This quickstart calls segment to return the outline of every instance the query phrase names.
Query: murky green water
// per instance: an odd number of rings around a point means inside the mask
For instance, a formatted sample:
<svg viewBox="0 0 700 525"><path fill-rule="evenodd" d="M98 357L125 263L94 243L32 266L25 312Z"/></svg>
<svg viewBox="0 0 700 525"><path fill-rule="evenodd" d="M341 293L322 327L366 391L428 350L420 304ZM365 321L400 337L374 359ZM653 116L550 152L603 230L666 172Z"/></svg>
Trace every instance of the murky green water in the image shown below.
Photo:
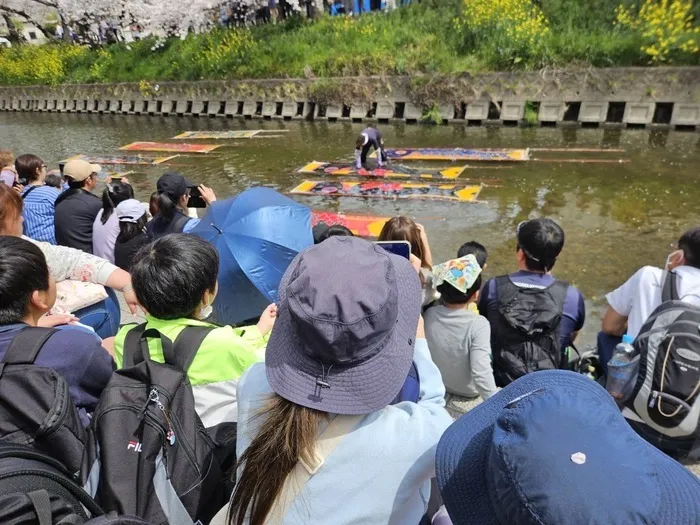
<svg viewBox="0 0 700 525"><path fill-rule="evenodd" d="M525 218L546 215L558 221L566 231L566 244L554 274L577 285L587 297L588 317L584 334L587 342L598 329L605 293L621 283L638 268L646 264L663 265L671 243L687 228L700 223L700 137L697 133L639 130L565 130L549 128L523 129L518 128L391 126L381 127L388 147L532 147L625 148L626 154L570 154L565 157L586 158L631 158L630 164L573 164L526 162L507 169L471 169L462 175L502 179L500 186L483 189L479 204L347 198L333 200L314 197L297 199L316 209L380 215L408 214L420 220L427 228L436 262L453 256L461 243L473 239L484 243L489 251L489 275L511 270L514 264L514 238L516 225ZM129 177L143 199L153 191L156 178L167 169L177 169L194 181L212 186L220 197L231 196L252 185L265 184L286 192L306 177L293 172L308 161L351 160L354 137L363 128L363 124L274 122L187 118L137 117L104 115L0 114L0 148L11 148L16 154L35 153L51 164L74 154L116 153L118 147L136 140L164 141L185 130L258 129L289 129L282 138L229 141L213 154L178 158L168 167L150 168Z"/></svg>

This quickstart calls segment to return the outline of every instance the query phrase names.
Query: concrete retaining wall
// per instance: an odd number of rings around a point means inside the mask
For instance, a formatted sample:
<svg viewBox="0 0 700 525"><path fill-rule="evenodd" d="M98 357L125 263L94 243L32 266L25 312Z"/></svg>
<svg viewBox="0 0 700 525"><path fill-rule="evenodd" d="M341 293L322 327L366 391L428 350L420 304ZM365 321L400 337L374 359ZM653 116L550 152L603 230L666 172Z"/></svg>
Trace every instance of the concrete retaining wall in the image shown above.
<svg viewBox="0 0 700 525"><path fill-rule="evenodd" d="M538 72L425 77L299 79L154 83L149 85L121 84L0 87L0 111L66 112L147 115L191 115L205 117L264 119L302 119L351 120L356 122L389 121L420 122L426 113L439 114L445 123L500 124L537 123L541 125L598 126L668 126L683 129L700 129L700 67L664 68L628 68L569 70L545 70Z"/></svg>

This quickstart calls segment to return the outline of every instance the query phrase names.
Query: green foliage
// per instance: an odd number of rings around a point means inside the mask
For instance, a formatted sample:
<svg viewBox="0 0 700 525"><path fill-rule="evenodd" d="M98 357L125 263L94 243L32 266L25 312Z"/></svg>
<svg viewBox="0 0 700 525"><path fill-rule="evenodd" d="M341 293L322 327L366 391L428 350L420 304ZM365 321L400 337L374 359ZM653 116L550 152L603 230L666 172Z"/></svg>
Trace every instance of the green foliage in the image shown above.
<svg viewBox="0 0 700 525"><path fill-rule="evenodd" d="M350 18L326 16L314 21L294 17L281 24L258 26L248 29L220 29L204 34L189 35L183 40L174 38L163 41L149 39L129 44L118 44L96 50L56 43L40 46L17 46L11 49L0 49L0 85L159 81L249 78L284 78L380 75L425 75L431 78L465 71L524 70L575 65L600 67L646 65L650 59L642 31L628 25L615 23L619 5L630 6L633 0L541 0L536 4L529 0L423 0L388 13L379 13ZM435 100L443 100L447 87L437 82L412 86L413 94L424 110L430 110ZM674 63L698 64L698 54L680 52L673 55ZM321 83L316 94L317 98L342 97L342 93L332 93Z"/></svg>
<svg viewBox="0 0 700 525"><path fill-rule="evenodd" d="M421 117L421 121L425 123L439 125L443 124L443 120L438 104L434 103L432 106L424 111Z"/></svg>
<svg viewBox="0 0 700 525"><path fill-rule="evenodd" d="M535 103L528 101L525 105L523 119L524 123L528 126L537 126L538 122L538 109Z"/></svg>

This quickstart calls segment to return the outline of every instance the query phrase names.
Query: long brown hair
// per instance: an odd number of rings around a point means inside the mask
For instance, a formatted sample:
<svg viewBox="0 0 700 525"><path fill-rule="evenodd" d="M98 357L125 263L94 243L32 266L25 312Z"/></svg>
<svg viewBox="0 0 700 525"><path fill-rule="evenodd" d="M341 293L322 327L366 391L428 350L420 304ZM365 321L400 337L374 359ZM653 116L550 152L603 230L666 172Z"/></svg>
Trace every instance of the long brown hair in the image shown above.
<svg viewBox="0 0 700 525"><path fill-rule="evenodd" d="M268 401L263 408L255 417L266 417L255 437L238 462L237 471L243 468L232 497L229 513L229 525L242 525L248 515L250 525L262 525L270 511L287 477L301 458L309 464L313 464L314 450L320 422L328 419L328 414L295 404L275 394Z"/></svg>
<svg viewBox="0 0 700 525"><path fill-rule="evenodd" d="M421 237L420 230L415 222L408 217L402 216L398 216L391 219L384 224L378 239L380 241L408 241L411 246L411 253L421 260L421 266L430 270L431 266L427 260L426 253Z"/></svg>
<svg viewBox="0 0 700 525"><path fill-rule="evenodd" d="M14 188L5 184L0 184L0 235L10 235L10 223L18 220L22 213L23 203L21 198L17 193Z"/></svg>

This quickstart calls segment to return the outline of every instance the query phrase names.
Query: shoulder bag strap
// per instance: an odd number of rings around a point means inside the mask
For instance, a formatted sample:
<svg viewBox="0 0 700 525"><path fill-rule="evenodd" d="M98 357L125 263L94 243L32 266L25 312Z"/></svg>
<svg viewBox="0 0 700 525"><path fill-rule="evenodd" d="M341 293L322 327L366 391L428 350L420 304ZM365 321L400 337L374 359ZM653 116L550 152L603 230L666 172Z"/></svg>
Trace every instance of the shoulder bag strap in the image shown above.
<svg viewBox="0 0 700 525"><path fill-rule="evenodd" d="M27 191L22 194L21 197L23 200L34 190L39 186L31 186L31 187L27 189Z"/></svg>
<svg viewBox="0 0 700 525"><path fill-rule="evenodd" d="M23 328L13 339L7 350L4 358L1 362L12 364L33 364L39 352L46 342L57 330L54 328L32 327Z"/></svg>
<svg viewBox="0 0 700 525"><path fill-rule="evenodd" d="M318 437L315 446L315 465L308 465L300 460L292 471L287 477L265 520L265 525L280 525L283 521L284 517L296 498L304 488L310 478L320 470L327 459L346 435L350 433L365 416L361 415L352 416L342 415L337 415L323 432Z"/></svg>
<svg viewBox="0 0 700 525"><path fill-rule="evenodd" d="M206 337L217 327L213 326L186 326L180 333L175 340L173 345L174 351L173 362L167 362L185 372L187 372L193 361L199 348Z"/></svg>
<svg viewBox="0 0 700 525"><path fill-rule="evenodd" d="M50 497L47 491L42 489L26 493L31 502L37 519L37 525L52 525L53 521Z"/></svg>
<svg viewBox="0 0 700 525"><path fill-rule="evenodd" d="M678 294L678 277L676 273L672 271L667 271L669 272L664 272L665 276L664 276L662 292L662 303L665 302L679 299Z"/></svg>

